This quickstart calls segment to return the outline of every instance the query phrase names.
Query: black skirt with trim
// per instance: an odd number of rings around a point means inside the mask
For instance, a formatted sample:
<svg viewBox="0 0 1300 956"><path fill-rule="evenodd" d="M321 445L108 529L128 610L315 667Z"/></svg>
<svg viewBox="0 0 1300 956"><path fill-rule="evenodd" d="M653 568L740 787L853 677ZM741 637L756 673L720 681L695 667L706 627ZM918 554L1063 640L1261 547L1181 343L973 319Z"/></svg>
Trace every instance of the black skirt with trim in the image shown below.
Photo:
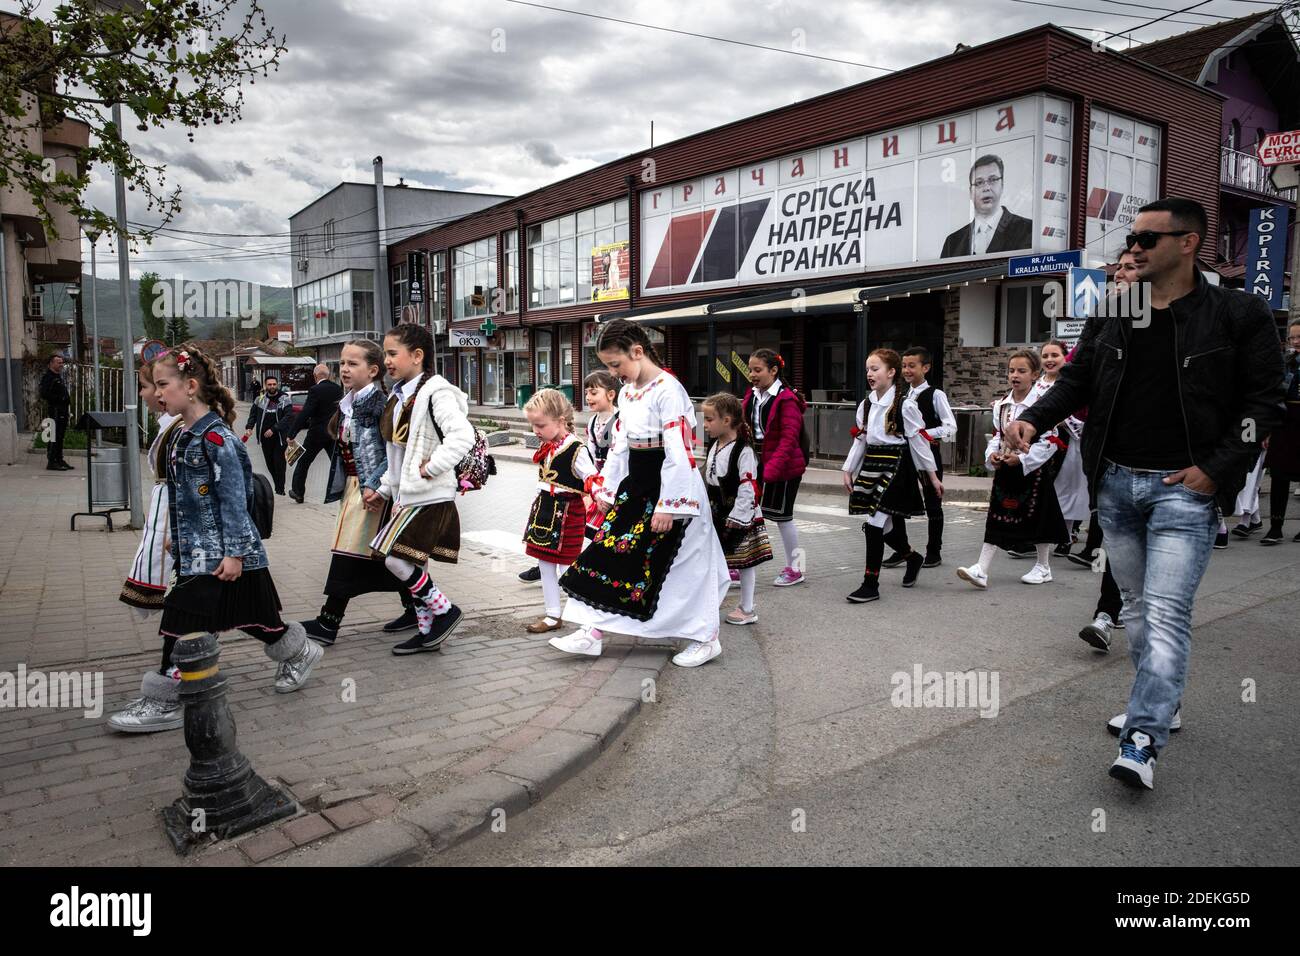
<svg viewBox="0 0 1300 956"><path fill-rule="evenodd" d="M1061 456L1054 457L1027 476L1019 463L995 468L984 537L984 542L1003 548L1012 547L1020 548L1040 544L1062 544L1070 541L1070 534L1057 497L1054 484Z"/></svg>
<svg viewBox="0 0 1300 956"><path fill-rule="evenodd" d="M285 624L280 615L281 605L269 568L245 570L236 581L221 581L214 574L194 575L178 575L174 584L168 591L164 600L159 632L166 636L179 637L196 632L211 633L239 629L268 642L276 640L282 635Z"/></svg>
<svg viewBox="0 0 1300 956"><path fill-rule="evenodd" d="M907 443L890 443L886 444L868 444L865 449L862 463L854 480L849 502L849 514L871 516L879 512L902 518L915 517L925 514L924 501L920 491L918 474Z"/></svg>

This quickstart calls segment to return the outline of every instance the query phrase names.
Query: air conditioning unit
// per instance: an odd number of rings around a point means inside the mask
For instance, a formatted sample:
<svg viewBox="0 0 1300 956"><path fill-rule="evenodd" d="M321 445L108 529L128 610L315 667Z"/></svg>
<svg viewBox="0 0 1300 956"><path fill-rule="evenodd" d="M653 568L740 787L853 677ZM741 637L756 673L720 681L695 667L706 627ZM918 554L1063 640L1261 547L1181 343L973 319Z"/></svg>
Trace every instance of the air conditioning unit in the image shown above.
<svg viewBox="0 0 1300 956"><path fill-rule="evenodd" d="M40 296L44 294L46 290L44 284L33 284L32 288L34 296Z"/></svg>
<svg viewBox="0 0 1300 956"><path fill-rule="evenodd" d="M305 258L297 260L297 268L299 272L308 272L309 260Z"/></svg>

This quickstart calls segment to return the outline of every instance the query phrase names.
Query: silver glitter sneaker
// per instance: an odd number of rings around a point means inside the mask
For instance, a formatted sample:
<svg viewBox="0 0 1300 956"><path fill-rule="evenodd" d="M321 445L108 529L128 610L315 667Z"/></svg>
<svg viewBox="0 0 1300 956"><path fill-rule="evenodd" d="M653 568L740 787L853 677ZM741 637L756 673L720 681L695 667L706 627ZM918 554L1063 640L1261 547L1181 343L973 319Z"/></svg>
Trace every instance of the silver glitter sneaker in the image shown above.
<svg viewBox="0 0 1300 956"><path fill-rule="evenodd" d="M324 657L324 649L313 641L307 640L298 655L277 664L274 686L277 693L289 693L299 690L306 682L313 668Z"/></svg>
<svg viewBox="0 0 1300 956"><path fill-rule="evenodd" d="M124 733L149 733L183 728L184 722L184 705L178 702L160 700L142 696L132 701L122 710L110 716L107 722L110 729Z"/></svg>

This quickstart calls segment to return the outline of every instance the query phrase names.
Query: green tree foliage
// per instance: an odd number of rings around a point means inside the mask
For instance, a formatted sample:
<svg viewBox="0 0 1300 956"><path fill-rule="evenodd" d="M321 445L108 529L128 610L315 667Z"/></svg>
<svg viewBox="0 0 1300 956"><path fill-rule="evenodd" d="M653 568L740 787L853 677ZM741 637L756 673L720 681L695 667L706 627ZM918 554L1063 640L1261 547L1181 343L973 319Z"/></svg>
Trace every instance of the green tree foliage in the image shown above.
<svg viewBox="0 0 1300 956"><path fill-rule="evenodd" d="M276 37L258 0L135 0L113 4L92 0L63 0L50 7L39 0L18 0L19 19L0 31L0 188L14 188L31 196L51 239L58 236L50 210L64 206L102 231L115 232L115 222L103 213L85 206L83 199L93 165L120 171L129 189L143 194L149 211L166 224L181 210L180 189L167 187L164 164L149 165L135 153L111 118L110 107L121 104L124 120L142 132L171 123L187 127L191 142L198 127L235 122L242 117L243 84L278 67L286 37ZM90 145L80 151L76 171L57 170L32 143L31 132L53 129L66 119L79 120L90 126ZM148 240L149 230L141 229L133 234Z"/></svg>

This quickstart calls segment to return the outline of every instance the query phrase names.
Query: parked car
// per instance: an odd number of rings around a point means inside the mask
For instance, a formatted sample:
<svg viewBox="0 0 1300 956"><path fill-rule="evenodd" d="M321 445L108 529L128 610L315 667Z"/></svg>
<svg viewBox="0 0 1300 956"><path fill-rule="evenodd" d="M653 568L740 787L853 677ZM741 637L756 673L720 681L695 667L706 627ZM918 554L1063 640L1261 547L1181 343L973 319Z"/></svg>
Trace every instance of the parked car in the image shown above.
<svg viewBox="0 0 1300 956"><path fill-rule="evenodd" d="M307 390L289 390L285 393L289 396L293 406L293 411L295 415L301 412L306 400L307 394Z"/></svg>

